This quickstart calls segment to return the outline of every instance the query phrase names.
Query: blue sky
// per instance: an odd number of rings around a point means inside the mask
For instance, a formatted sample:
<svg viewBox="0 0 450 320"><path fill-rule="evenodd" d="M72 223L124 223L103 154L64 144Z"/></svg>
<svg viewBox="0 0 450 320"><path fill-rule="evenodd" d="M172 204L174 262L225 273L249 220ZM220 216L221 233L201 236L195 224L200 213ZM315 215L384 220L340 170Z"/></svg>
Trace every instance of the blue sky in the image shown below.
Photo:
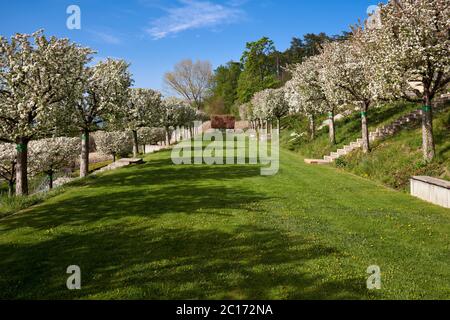
<svg viewBox="0 0 450 320"><path fill-rule="evenodd" d="M186 58L208 60L216 67L230 60L239 60L246 43L267 36L275 41L276 48L281 51L288 47L293 36L299 37L306 33L325 32L329 34L337 34L344 30L348 30L348 26L366 17L368 8L378 2L369 0L242 0L125 0L37 0L19 1L2 1L2 18L0 22L0 35L9 37L15 33L30 33L41 28L45 29L46 34L69 38L76 42L94 49L98 51L96 59L102 59L107 57L122 58L130 62L135 81L135 86L164 90L162 78L165 72L170 70L176 62ZM66 26L66 21L69 16L66 12L68 5L78 5L81 10L81 30L69 30Z"/></svg>

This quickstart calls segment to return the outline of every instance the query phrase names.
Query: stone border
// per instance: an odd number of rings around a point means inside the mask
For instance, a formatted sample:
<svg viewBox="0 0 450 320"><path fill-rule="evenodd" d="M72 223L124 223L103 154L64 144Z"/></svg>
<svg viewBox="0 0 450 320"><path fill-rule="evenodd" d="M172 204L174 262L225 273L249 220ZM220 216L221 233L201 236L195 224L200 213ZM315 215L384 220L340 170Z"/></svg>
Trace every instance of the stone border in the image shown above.
<svg viewBox="0 0 450 320"><path fill-rule="evenodd" d="M416 176L411 178L411 195L412 195L421 199L435 204L446 208L450 208L450 182L448 181L426 176Z"/></svg>

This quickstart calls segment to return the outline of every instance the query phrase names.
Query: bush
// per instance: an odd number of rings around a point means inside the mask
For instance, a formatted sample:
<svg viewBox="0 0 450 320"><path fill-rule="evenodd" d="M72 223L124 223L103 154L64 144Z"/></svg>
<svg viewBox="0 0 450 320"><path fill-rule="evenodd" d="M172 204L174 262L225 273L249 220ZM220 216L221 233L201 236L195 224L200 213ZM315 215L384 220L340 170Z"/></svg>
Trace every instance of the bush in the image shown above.
<svg viewBox="0 0 450 320"><path fill-rule="evenodd" d="M340 168L344 168L347 167L348 164L347 161L343 158L342 157L337 159L336 158L335 163L336 167Z"/></svg>

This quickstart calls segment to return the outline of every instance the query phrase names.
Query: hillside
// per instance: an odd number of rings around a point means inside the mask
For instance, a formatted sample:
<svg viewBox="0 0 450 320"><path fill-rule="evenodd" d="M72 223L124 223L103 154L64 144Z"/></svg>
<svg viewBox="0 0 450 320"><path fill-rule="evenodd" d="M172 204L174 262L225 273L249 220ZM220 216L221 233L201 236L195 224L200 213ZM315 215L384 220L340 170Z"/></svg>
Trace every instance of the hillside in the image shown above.
<svg viewBox="0 0 450 320"><path fill-rule="evenodd" d="M444 111L435 114L434 126L437 158L430 164L423 163L421 147L422 140L420 123L416 123L405 128L393 136L372 143L372 152L366 155L359 150L337 160L334 165L338 167L364 177L372 179L399 190L408 190L410 177L416 175L427 175L450 180L450 111L447 105ZM328 139L328 128L326 127L319 131L317 138L313 141L308 140L307 135L296 139L290 135L294 132L307 132L307 121L290 118L284 123L287 128L282 137L282 144L291 150L295 151L307 158L320 158L361 137L359 112L354 114L337 123L337 146L330 146ZM381 106L369 112L368 118L371 132L378 127L389 123L412 111L420 108L420 106L412 103L398 103Z"/></svg>

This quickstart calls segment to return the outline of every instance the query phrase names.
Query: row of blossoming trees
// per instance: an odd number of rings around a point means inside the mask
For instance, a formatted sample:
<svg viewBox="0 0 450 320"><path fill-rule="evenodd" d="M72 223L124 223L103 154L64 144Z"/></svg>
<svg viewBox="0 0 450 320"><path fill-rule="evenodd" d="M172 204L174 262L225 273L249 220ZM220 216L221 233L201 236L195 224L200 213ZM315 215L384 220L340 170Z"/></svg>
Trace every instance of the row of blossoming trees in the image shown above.
<svg viewBox="0 0 450 320"><path fill-rule="evenodd" d="M15 183L15 191L18 196L28 194L28 176L35 173L46 173L52 176L53 172L77 158L80 153L80 177L88 176L89 154L89 141L92 132L101 130L109 133L98 133L98 143L100 149L113 155L121 153L127 143L132 145L134 155L138 154L138 145L163 140L170 142L171 131L178 126L192 127L195 120L202 116L182 100L174 98L163 99L160 93L149 89L130 89L133 82L126 61L109 59L94 65L90 63L95 52L71 42L67 39L47 38L41 30L31 35L17 34L9 40L0 36L0 178L8 181L11 194ZM165 129L162 138L160 128Z"/></svg>
<svg viewBox="0 0 450 320"><path fill-rule="evenodd" d="M450 2L446 0L403 0L391 1L385 5L381 5L372 19L378 22L371 27L355 26L349 39L325 44L321 49L321 53L289 68L293 78L281 89L269 89L256 93L251 102L241 108L254 125L261 126L264 122L277 119L289 113L301 113L307 115L310 120L312 138L314 138L316 117L321 114L328 113L331 144L336 144L334 118L336 113L355 108L361 110L363 147L364 152L370 152L367 113L380 102L404 99L423 102L423 152L425 161L431 161L435 155L435 148L433 136L433 99L446 88L450 81ZM420 83L419 88L410 84Z"/></svg>

